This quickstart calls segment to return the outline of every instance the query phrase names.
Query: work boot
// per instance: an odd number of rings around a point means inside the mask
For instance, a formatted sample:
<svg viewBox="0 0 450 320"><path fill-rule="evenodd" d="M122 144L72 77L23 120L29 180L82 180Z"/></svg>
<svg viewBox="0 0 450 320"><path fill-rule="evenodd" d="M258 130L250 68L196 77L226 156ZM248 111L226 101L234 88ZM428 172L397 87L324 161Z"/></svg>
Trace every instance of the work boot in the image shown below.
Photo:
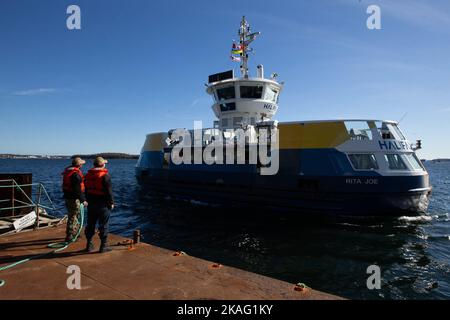
<svg viewBox="0 0 450 320"><path fill-rule="evenodd" d="M112 251L112 250L108 245L106 242L101 242L100 249L99 248L99 253L103 253Z"/></svg>
<svg viewBox="0 0 450 320"><path fill-rule="evenodd" d="M92 241L93 240L88 240L86 248L86 250L89 254L90 253L94 251L94 245Z"/></svg>

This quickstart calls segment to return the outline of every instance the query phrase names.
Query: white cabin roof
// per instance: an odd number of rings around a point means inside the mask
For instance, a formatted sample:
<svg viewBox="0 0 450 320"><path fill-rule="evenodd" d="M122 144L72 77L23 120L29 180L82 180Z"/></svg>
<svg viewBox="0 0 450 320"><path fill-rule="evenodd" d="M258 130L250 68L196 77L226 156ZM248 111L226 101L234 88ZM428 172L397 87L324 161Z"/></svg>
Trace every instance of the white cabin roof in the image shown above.
<svg viewBox="0 0 450 320"><path fill-rule="evenodd" d="M261 78L230 78L232 79L228 79L207 84L207 91L210 95L213 87L224 85L231 83L235 83L237 82L241 83L250 82L256 82L273 84L275 86L281 88L283 87L283 84L271 79Z"/></svg>

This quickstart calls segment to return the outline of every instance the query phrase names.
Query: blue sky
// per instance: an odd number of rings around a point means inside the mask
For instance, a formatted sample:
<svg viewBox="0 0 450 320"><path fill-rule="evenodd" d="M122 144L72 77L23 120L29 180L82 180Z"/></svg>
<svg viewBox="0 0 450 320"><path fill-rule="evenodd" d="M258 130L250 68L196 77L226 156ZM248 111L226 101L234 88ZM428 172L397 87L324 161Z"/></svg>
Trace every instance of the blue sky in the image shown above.
<svg viewBox="0 0 450 320"><path fill-rule="evenodd" d="M345 118L377 118L402 120L401 126L411 141L423 139L424 148L419 155L426 158L450 157L450 2L446 0L407 0L225 1L136 1L73 0L11 1L1 0L0 8L0 153L65 154L105 152L111 151L139 153L146 133L181 127L193 127L193 120L203 120L205 126L212 124L211 98L204 91L208 74L239 67L229 59L229 50L238 28L241 15L246 15L254 30L263 32L253 45L257 55L251 56L251 70L263 62L267 73L276 72L285 83L277 119L281 121ZM380 5L382 15L382 30L368 31L366 8L372 4ZM81 30L70 31L66 27L66 9L72 3L81 7Z"/></svg>

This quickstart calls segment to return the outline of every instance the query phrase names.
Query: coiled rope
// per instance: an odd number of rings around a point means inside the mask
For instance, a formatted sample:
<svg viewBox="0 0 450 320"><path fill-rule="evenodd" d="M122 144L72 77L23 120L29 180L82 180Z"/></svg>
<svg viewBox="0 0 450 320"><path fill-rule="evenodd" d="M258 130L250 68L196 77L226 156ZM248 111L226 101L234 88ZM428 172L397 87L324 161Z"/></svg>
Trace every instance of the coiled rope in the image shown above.
<svg viewBox="0 0 450 320"><path fill-rule="evenodd" d="M49 252L33 256L29 258L21 260L5 266L0 267L0 271L3 271L37 258L45 256L49 254L56 253L64 250L71 244L76 241L80 234L84 223L84 205L80 203L80 221L76 220L80 225L76 234L71 241L66 242L58 242L49 244L47 247L55 249ZM0 287L4 286L7 281L0 279Z"/></svg>

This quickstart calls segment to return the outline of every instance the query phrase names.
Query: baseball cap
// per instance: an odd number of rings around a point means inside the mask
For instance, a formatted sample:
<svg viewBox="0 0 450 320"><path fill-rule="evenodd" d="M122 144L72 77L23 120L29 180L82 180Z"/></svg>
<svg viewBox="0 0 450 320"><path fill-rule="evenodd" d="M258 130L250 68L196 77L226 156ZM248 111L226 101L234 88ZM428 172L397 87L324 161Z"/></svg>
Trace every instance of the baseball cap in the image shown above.
<svg viewBox="0 0 450 320"><path fill-rule="evenodd" d="M102 157L99 156L95 158L94 162L94 166L99 167L103 166L104 164L108 163L108 161Z"/></svg>
<svg viewBox="0 0 450 320"><path fill-rule="evenodd" d="M82 165L86 163L87 162L79 157L76 157L72 159L72 166L77 166Z"/></svg>

